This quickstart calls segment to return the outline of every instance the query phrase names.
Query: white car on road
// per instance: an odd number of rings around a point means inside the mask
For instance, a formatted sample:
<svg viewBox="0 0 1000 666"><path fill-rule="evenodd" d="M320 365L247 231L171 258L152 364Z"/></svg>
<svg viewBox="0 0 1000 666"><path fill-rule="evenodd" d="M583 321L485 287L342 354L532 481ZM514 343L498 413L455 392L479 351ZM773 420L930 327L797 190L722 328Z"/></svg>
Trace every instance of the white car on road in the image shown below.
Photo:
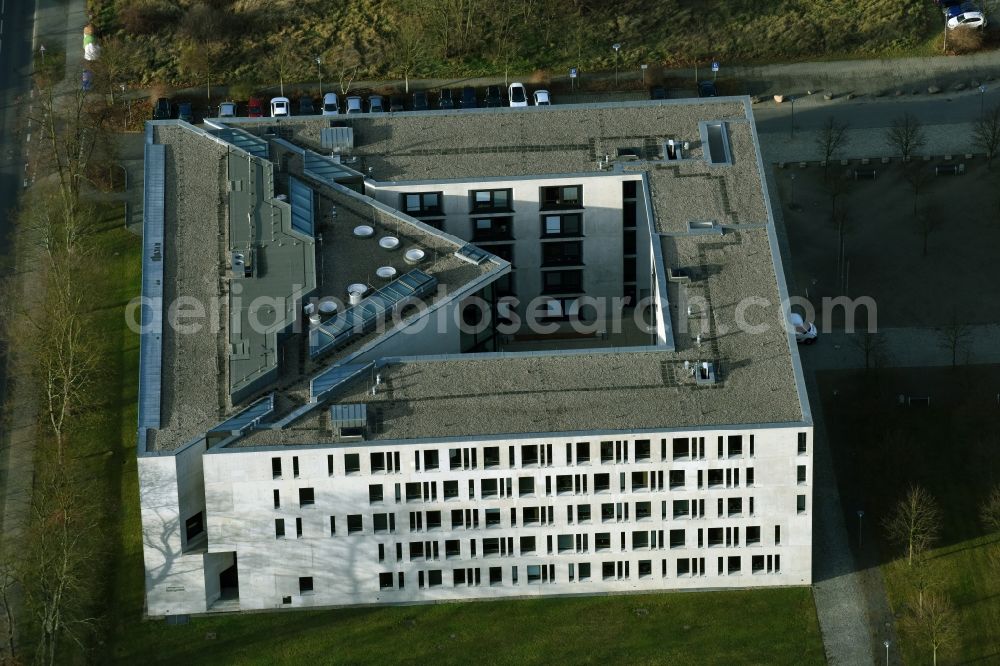
<svg viewBox="0 0 1000 666"><path fill-rule="evenodd" d="M508 91L509 106L513 108L521 107L525 107L529 106L526 90L523 84L518 82L510 84Z"/></svg>
<svg viewBox="0 0 1000 666"><path fill-rule="evenodd" d="M814 323L805 321L803 317L796 313L791 313L789 318L790 323L794 330L795 338L797 343L809 345L813 344L818 339L818 333Z"/></svg>
<svg viewBox="0 0 1000 666"><path fill-rule="evenodd" d="M286 97L276 97L271 99L270 103L271 113L271 117L287 117L291 115L291 111L290 100Z"/></svg>

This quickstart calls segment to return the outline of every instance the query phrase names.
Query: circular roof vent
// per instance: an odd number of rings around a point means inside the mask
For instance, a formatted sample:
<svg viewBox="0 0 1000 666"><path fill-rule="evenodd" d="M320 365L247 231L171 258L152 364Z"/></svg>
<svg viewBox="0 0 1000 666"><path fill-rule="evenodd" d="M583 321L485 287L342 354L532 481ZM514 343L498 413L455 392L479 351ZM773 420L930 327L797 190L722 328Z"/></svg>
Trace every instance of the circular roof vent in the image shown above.
<svg viewBox="0 0 1000 666"><path fill-rule="evenodd" d="M391 280L396 276L397 272L395 268L391 266L383 266L377 269L376 273L379 278L386 280Z"/></svg>
<svg viewBox="0 0 1000 666"><path fill-rule="evenodd" d="M387 250L395 250L399 248L400 242L398 238L393 236L385 236L380 239L379 242L380 247Z"/></svg>
<svg viewBox="0 0 1000 666"><path fill-rule="evenodd" d="M419 248L411 248L406 251L404 255L405 261L410 264L416 264L422 261L426 255L425 251Z"/></svg>
<svg viewBox="0 0 1000 666"><path fill-rule="evenodd" d="M368 238L374 236L374 227L367 225L359 225L354 228L353 233L354 236L360 238Z"/></svg>
<svg viewBox="0 0 1000 666"><path fill-rule="evenodd" d="M319 306L319 312L323 314L328 315L336 313L338 307L336 302L331 299L320 301Z"/></svg>

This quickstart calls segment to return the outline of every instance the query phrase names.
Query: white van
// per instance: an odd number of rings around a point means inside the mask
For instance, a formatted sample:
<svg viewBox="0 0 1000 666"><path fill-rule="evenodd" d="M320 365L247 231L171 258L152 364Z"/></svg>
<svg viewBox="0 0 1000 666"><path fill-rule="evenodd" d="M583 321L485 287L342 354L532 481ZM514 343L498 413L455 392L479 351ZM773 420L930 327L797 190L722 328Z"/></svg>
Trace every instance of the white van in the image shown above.
<svg viewBox="0 0 1000 666"><path fill-rule="evenodd" d="M796 342L802 344L810 345L814 343L818 337L818 332L813 322L806 322L802 316L796 313L790 313L790 323L794 330Z"/></svg>

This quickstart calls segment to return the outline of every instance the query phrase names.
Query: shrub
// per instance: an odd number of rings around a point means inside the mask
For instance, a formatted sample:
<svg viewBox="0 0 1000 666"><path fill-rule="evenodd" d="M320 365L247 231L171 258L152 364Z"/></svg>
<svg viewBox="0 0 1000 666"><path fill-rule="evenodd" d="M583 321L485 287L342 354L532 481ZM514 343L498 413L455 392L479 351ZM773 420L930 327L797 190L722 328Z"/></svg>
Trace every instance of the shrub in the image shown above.
<svg viewBox="0 0 1000 666"><path fill-rule="evenodd" d="M974 52L980 50L983 46L983 31L978 29L967 27L960 27L949 31L948 38L948 45L950 53L959 54L965 54Z"/></svg>
<svg viewBox="0 0 1000 666"><path fill-rule="evenodd" d="M167 0L139 0L129 3L119 11L119 19L125 32L133 34L153 34L178 17L180 13L179 8Z"/></svg>

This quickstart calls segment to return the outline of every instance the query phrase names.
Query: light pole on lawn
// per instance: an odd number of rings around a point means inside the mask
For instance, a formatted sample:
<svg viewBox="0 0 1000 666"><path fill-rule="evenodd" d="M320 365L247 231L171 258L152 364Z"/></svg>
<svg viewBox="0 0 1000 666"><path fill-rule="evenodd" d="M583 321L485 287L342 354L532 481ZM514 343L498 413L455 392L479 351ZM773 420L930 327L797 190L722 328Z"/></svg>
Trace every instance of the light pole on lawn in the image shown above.
<svg viewBox="0 0 1000 666"><path fill-rule="evenodd" d="M855 513L857 513L859 526L858 529L858 543L859 553L862 545L862 520L864 516L864 510L859 510Z"/></svg>
<svg viewBox="0 0 1000 666"><path fill-rule="evenodd" d="M322 104L322 101L323 94L322 89L322 71L321 67L322 61L320 56L316 56L315 61L317 65L319 82L319 95Z"/></svg>
<svg viewBox="0 0 1000 666"><path fill-rule="evenodd" d="M984 116L984 95L986 91L986 86L982 84L977 88L980 94L980 120L982 120Z"/></svg>
<svg viewBox="0 0 1000 666"><path fill-rule="evenodd" d="M890 665L889 664L889 650L891 643L890 639L885 639L883 642L886 652L886 666Z"/></svg>
<svg viewBox="0 0 1000 666"><path fill-rule="evenodd" d="M619 78L618 71L619 73L618 60L618 55L622 44L616 42L612 46L615 52L615 83L617 88L619 82Z"/></svg>
<svg viewBox="0 0 1000 666"><path fill-rule="evenodd" d="M789 100L791 107L791 118L790 137L794 140L795 125L794 118L794 114L795 102L796 100L794 96L790 96Z"/></svg>

